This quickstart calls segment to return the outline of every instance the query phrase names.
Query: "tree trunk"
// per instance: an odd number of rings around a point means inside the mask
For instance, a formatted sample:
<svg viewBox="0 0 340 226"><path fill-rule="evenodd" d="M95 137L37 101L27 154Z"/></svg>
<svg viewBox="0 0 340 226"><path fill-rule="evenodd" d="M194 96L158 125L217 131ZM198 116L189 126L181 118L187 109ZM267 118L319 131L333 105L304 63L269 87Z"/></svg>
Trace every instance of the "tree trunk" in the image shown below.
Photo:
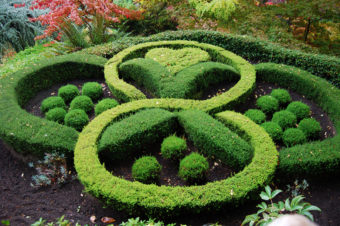
<svg viewBox="0 0 340 226"><path fill-rule="evenodd" d="M304 36L304 42L307 42L308 35L310 28L311 23L311 19L309 16L305 31Z"/></svg>

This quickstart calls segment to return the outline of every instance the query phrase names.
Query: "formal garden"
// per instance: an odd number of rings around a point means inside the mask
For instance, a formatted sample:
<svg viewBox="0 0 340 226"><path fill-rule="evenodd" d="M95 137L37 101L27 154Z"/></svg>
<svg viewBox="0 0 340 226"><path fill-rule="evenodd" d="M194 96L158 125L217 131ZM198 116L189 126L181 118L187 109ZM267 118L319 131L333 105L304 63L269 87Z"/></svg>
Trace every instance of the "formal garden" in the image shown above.
<svg viewBox="0 0 340 226"><path fill-rule="evenodd" d="M340 9L336 1L328 0L323 3L293 0L279 1L217 0L211 1L113 0L11 0L0 4L0 125L0 225L260 225L268 225L274 220L287 214L298 214L304 216L303 220L323 225L336 225L339 220L340 184L338 178L340 170L340 63L339 55ZM259 20L253 24L246 12L259 16ZM237 33L234 29L251 31L250 26L254 26L253 33ZM270 34L284 32L280 39L272 39ZM301 38L293 32L300 27L304 28ZM273 24L261 21L262 17L272 18Z"/></svg>

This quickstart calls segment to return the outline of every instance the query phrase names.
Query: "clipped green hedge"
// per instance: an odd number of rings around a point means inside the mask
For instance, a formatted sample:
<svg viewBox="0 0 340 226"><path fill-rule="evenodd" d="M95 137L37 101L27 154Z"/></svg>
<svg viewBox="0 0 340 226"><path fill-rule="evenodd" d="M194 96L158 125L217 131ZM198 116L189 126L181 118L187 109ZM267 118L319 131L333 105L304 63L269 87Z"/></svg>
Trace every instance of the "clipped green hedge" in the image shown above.
<svg viewBox="0 0 340 226"><path fill-rule="evenodd" d="M243 140L235 133L226 127L220 122L205 113L200 111L189 110L178 113L178 116L180 124L193 142L200 152L204 153L207 156L214 157L220 160L229 166L233 167L236 170L240 170L246 166L250 161L253 155L253 151L249 144Z"/></svg>
<svg viewBox="0 0 340 226"><path fill-rule="evenodd" d="M202 43L185 41L162 41L158 42L153 42L136 45L122 51L117 54L106 63L104 71L106 81L113 94L119 99L126 102L135 100L146 99L145 95L138 89L122 80L119 75L119 67L121 63L134 58L143 57L150 49L163 47L179 49L181 48L192 47L199 48L209 53L212 60L230 65L240 74L240 78L236 85L234 86L226 92L210 99L201 101L195 100L181 100L182 104L177 107L185 109L188 105L193 106L191 109L198 109L211 112L219 112L223 110L228 109L242 101L252 92L255 84L255 72L254 67L242 58L234 54L219 47Z"/></svg>
<svg viewBox="0 0 340 226"><path fill-rule="evenodd" d="M269 42L260 40L252 37L239 35L225 34L215 31L193 30L188 30L186 31L169 31L146 37L133 37L93 47L83 50L84 53L94 54L106 57L111 57L126 48L141 43L156 41L175 40L183 40L203 42L221 47L234 53L252 62L272 62L295 66L308 71L318 76L326 79L340 88L340 59L338 58L325 55L305 53L297 50L291 50Z"/></svg>
<svg viewBox="0 0 340 226"><path fill-rule="evenodd" d="M148 59L140 58L136 58L123 63L119 66L119 74L124 78L131 78L141 85L145 86L148 90L158 97L165 98L179 98L192 99L200 97L202 94L209 86L218 84L221 82L227 82L236 81L240 77L237 71L232 67L228 65L216 62L209 62L199 63L184 69L176 74L176 76L172 76L170 72L166 68L155 61Z"/></svg>
<svg viewBox="0 0 340 226"><path fill-rule="evenodd" d="M50 121L32 115L23 109L26 103L40 91L50 87L55 84L64 82L78 78L92 78L96 76L103 76L103 66L106 61L104 58L91 55L70 54L68 55L48 59L0 79L0 137L8 144L12 146L15 150L24 154L31 154L41 156L46 152L57 151L72 154L78 135L77 131L69 127Z"/></svg>
<svg viewBox="0 0 340 226"><path fill-rule="evenodd" d="M316 103L326 112L331 119L337 131L340 131L340 107L339 103L340 97L340 90L333 86L323 79L317 77L306 71L294 67L283 65L270 63L256 64L257 79L278 85L289 89L295 91ZM340 135L338 134L333 137L320 141L316 141L284 149L280 151L278 173L283 178L288 178L292 176L299 176L304 178L308 177L319 176L336 173L340 172Z"/></svg>
<svg viewBox="0 0 340 226"><path fill-rule="evenodd" d="M185 187L177 186L173 187L169 186L148 185L137 182L131 182L112 175L99 160L97 142L99 141L102 131L114 120L123 115L149 107L153 108L159 106L159 100L141 100L123 104L104 112L94 119L83 131L80 135L75 150L74 164L77 171L79 180L83 183L87 191L96 197L104 200L106 204L114 207L119 210L124 210L130 214L141 214L155 217L162 216L166 217L186 213L199 213L203 211L216 211L222 209L227 206L236 206L256 194L262 187L272 179L278 160L278 155L275 146L267 133L259 126L243 115L233 112L227 112L219 113L218 116L222 122L228 122L232 123L241 131L248 136L250 144L254 147L254 155L251 162L243 170L232 177L219 181L200 186L195 186ZM168 100L162 100L166 103L172 104Z"/></svg>
<svg viewBox="0 0 340 226"><path fill-rule="evenodd" d="M107 128L103 133L102 137L99 142L99 152L108 152L113 160L120 160L133 157L140 151L149 149L164 138L176 131L177 125L177 121L175 115L168 111L161 109L147 109L136 113L134 115L115 123Z"/></svg>

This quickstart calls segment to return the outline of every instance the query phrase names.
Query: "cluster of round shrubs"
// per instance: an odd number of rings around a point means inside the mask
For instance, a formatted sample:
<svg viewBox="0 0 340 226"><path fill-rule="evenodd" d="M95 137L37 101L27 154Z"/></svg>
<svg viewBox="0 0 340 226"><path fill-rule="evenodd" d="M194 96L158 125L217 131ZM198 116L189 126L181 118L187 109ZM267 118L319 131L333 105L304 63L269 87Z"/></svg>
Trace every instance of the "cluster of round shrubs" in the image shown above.
<svg viewBox="0 0 340 226"><path fill-rule="evenodd" d="M196 153L192 153L185 157L185 152L187 149L187 145L185 140L174 135L172 135L164 139L161 145L161 153L163 158L171 160L179 163L179 169L178 174L182 179L191 183L198 183L203 182L206 177L206 174L209 168L209 164L206 158L200 154ZM154 183L158 181L161 169L161 167L156 158L152 156L145 156L140 158L135 161L132 167L132 175L134 179L143 183Z"/></svg>
<svg viewBox="0 0 340 226"><path fill-rule="evenodd" d="M309 106L299 101L292 101L291 97L288 91L284 89L275 89L268 95L262 96L256 100L256 104L259 109L250 109L244 113L245 115L258 124L262 126L275 142L280 142L282 141L285 146L290 147L298 144L302 144L310 140L317 139L320 137L321 127L319 122L310 117L311 113ZM266 121L267 115L272 115L271 121Z"/></svg>
<svg viewBox="0 0 340 226"><path fill-rule="evenodd" d="M118 105L118 102L116 100L108 98L100 100L103 97L103 92L102 88L100 84L96 82L86 82L82 87L81 94L78 88L74 85L69 84L64 86L60 87L58 91L58 96L49 97L44 100L41 105L41 110L45 115L46 119L75 128L76 130L81 131L86 124L88 124L89 120L88 114L93 110L94 106L94 102L100 101L96 104L94 111L96 116L105 111L114 107Z"/></svg>

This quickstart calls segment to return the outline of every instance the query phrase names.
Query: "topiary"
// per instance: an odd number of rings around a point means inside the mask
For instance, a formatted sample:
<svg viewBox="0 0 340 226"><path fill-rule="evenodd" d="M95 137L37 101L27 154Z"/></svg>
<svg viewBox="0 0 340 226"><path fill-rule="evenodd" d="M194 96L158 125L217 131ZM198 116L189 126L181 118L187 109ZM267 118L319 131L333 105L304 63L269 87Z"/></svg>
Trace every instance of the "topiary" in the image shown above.
<svg viewBox="0 0 340 226"><path fill-rule="evenodd" d="M195 182L200 182L204 180L206 176L206 174L209 168L209 164L205 157L197 153L191 153L191 154L187 156L183 159L180 162L179 170L178 175L184 180L192 183Z"/></svg>
<svg viewBox="0 0 340 226"><path fill-rule="evenodd" d="M288 105L287 110L295 114L297 119L299 121L304 118L308 118L310 115L310 107L307 105L299 101L294 101Z"/></svg>
<svg viewBox="0 0 340 226"><path fill-rule="evenodd" d="M291 97L288 91L284 89L273 89L270 95L277 99L279 103L279 105L284 106L285 106L292 101Z"/></svg>
<svg viewBox="0 0 340 226"><path fill-rule="evenodd" d="M257 107L258 107L265 113L272 113L278 110L279 106L279 103L277 99L271 96L267 95L259 97L256 102Z"/></svg>
<svg viewBox="0 0 340 226"><path fill-rule="evenodd" d="M266 116L261 110L255 109L250 109L246 111L244 115L251 119L253 121L258 124L260 124L264 122L266 118Z"/></svg>
<svg viewBox="0 0 340 226"><path fill-rule="evenodd" d="M283 131L281 127L280 127L278 123L274 122L266 122L260 125L263 127L273 140L274 141L278 142L279 141L282 139Z"/></svg>
<svg viewBox="0 0 340 226"><path fill-rule="evenodd" d="M308 139L317 139L321 136L320 135L322 129L319 122L313 118L306 118L302 120L301 120L298 126L299 129L303 131L307 138Z"/></svg>
<svg viewBox="0 0 340 226"><path fill-rule="evenodd" d="M44 113L54 108L56 108L58 107L66 109L66 105L64 101L61 97L53 96L51 97L47 97L49 98L44 99L41 105L41 112Z"/></svg>
<svg viewBox="0 0 340 226"><path fill-rule="evenodd" d="M47 120L54 121L61 124L64 122L65 114L66 116L66 110L62 108L58 107L59 108L54 108L50 110L46 113L46 116L45 114Z"/></svg>
<svg viewBox="0 0 340 226"><path fill-rule="evenodd" d="M84 110L80 109L76 109L69 111L65 116L64 122L65 120L65 125L72 127L80 132L86 124L90 121L89 120L88 116Z"/></svg>
<svg viewBox="0 0 340 226"><path fill-rule="evenodd" d="M272 121L275 122L284 130L290 127L294 127L296 125L297 121L296 117L292 112L285 110L281 110L283 111L275 112L272 118Z"/></svg>
<svg viewBox="0 0 340 226"><path fill-rule="evenodd" d="M70 109L74 110L75 109L81 109L85 111L85 112L89 112L93 109L94 105L90 97L86 96L77 96L71 101L70 105Z"/></svg>
<svg viewBox="0 0 340 226"><path fill-rule="evenodd" d="M161 152L162 156L166 159L178 160L182 158L184 155L185 150L186 152L187 146L186 142L185 140L174 135L172 136L170 136L164 139L161 145Z"/></svg>
<svg viewBox="0 0 340 226"><path fill-rule="evenodd" d="M307 141L306 138L305 134L302 131L302 130L295 128L288 128L283 134L283 144L284 142L285 146L290 147L298 144L302 144L306 142Z"/></svg>
<svg viewBox="0 0 340 226"><path fill-rule="evenodd" d="M159 180L159 175L162 168L155 157L151 156L145 156L140 158L135 161L132 167L132 176L134 179L143 183L152 183L157 182L158 178Z"/></svg>
<svg viewBox="0 0 340 226"><path fill-rule="evenodd" d="M62 98L65 102L66 103L70 103L74 98L80 94L78 89L75 85L69 84L64 86L63 86L59 88L58 92L58 96Z"/></svg>
<svg viewBox="0 0 340 226"><path fill-rule="evenodd" d="M88 96L89 97L94 101L98 100L99 99L103 96L103 91L101 85L97 82L88 82L84 84L82 88L82 95Z"/></svg>
<svg viewBox="0 0 340 226"><path fill-rule="evenodd" d="M103 112L109 109L116 107L116 106L120 104L114 99L108 98L106 98L98 102L98 104L96 104L95 109L95 115L97 116Z"/></svg>

